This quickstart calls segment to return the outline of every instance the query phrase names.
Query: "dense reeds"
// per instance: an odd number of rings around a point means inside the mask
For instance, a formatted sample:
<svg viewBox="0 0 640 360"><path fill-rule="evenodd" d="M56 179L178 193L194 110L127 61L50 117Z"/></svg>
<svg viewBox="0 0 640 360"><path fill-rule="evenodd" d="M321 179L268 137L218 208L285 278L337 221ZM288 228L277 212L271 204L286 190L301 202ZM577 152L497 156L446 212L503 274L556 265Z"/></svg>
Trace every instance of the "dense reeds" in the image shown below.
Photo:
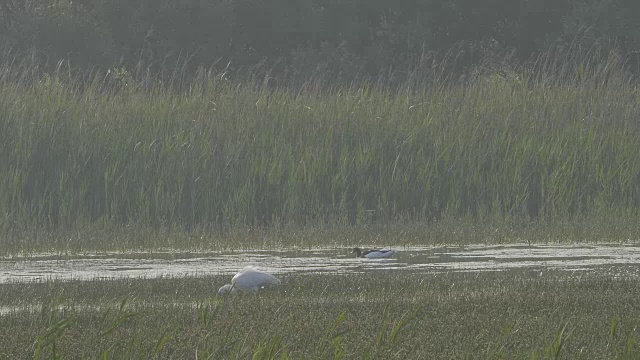
<svg viewBox="0 0 640 360"><path fill-rule="evenodd" d="M238 84L225 80L223 75L206 72L179 87L162 81L136 80L125 69L80 78L62 70L44 75L4 68L0 81L0 215L4 228L29 227L68 228L87 223L136 224L155 227L230 229L236 226L323 223L348 224L410 219L429 222L443 217L549 219L614 213L635 216L640 208L640 123L638 119L640 100L637 89L613 57L600 66L592 64L552 76L543 61L534 71L481 74L461 82L431 81L416 87L420 79L413 79L411 87L390 89L364 84L348 87L293 90L272 88L268 84Z"/></svg>

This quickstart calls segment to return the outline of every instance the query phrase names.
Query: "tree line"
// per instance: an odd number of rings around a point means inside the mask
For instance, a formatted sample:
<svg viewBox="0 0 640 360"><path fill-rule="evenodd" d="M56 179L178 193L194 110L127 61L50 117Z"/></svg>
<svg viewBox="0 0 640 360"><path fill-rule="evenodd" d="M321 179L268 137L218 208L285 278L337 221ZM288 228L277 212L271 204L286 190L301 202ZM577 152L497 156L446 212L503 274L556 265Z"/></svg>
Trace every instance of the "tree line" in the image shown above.
<svg viewBox="0 0 640 360"><path fill-rule="evenodd" d="M480 64L502 67L511 67L533 61L543 53L580 53L576 60L584 56L605 56L614 51L634 71L637 67L636 55L640 47L640 1L634 0L140 0L6 0L0 6L0 47L5 62L34 61L44 67L55 67L62 59L78 69L99 70L122 68L150 73L178 71L192 73L195 69L215 67L230 74L255 76L284 82L316 76L345 81L363 80L403 81L417 69L445 59L455 59L454 73L461 73Z"/></svg>

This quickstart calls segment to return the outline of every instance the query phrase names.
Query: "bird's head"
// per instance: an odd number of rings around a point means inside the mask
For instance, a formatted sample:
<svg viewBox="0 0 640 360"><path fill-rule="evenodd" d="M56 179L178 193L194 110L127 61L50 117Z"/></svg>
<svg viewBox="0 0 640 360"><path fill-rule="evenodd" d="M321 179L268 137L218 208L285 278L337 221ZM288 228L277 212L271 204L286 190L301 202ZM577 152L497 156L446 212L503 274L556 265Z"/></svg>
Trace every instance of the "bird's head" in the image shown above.
<svg viewBox="0 0 640 360"><path fill-rule="evenodd" d="M221 287L220 287L218 291L218 295L221 296L226 294L230 292L231 293L235 293L236 289L235 289L234 285L230 284L226 284Z"/></svg>

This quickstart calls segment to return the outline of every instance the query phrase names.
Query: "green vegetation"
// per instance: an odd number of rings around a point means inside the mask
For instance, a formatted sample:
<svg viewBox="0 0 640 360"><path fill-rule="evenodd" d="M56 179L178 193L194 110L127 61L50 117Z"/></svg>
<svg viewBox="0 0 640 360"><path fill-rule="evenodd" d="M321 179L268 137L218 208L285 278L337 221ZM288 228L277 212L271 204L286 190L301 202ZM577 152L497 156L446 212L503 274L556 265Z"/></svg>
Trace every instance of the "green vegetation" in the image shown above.
<svg viewBox="0 0 640 360"><path fill-rule="evenodd" d="M640 233L640 94L637 83L640 9L636 0L586 1L378 0L310 1L88 0L11 0L0 3L0 256L53 252L52 259L88 252L112 251L207 250L375 245L582 242L633 242ZM638 279L597 272L572 273L543 270L497 273L415 273L397 270L329 275L285 274L282 288L254 296L214 297L222 278L139 279L0 284L0 358L431 358L638 358Z"/></svg>
<svg viewBox="0 0 640 360"><path fill-rule="evenodd" d="M637 71L640 40L640 7L636 0L344 0L267 1L255 0L204 1L200 0L5 0L0 6L0 54L12 54L18 59L36 59L43 68L53 69L62 58L78 68L104 71L113 67L125 67L136 74L151 74L171 77L179 67L191 74L200 67L224 68L228 76L234 79L272 79L281 86L299 86L310 79L327 84L369 81L399 84L429 68L448 54L455 54L447 63L447 72L457 76L487 61L494 67L508 69L515 64L526 63L549 51L572 55L577 48L605 58L611 50L617 52Z"/></svg>
<svg viewBox="0 0 640 360"><path fill-rule="evenodd" d="M437 83L421 88L392 91L370 85L295 93L228 81L206 72L185 93L156 81L136 82L125 70L113 71L105 80L98 76L79 78L62 70L41 76L7 69L0 81L0 153L0 224L6 235L22 231L76 231L88 226L120 226L224 234L240 229L281 229L292 226L324 228L341 225L367 225L416 222L436 223L455 220L487 224L490 229L556 221L623 223L610 237L617 241L633 238L640 202L639 110L640 102L636 86L627 79L613 57L607 64L559 68L555 79L528 71L498 75L480 75L460 85ZM566 79L575 70L573 81Z"/></svg>
<svg viewBox="0 0 640 360"><path fill-rule="evenodd" d="M85 0L52 2L13 0L0 4L0 95L0 239L8 252L77 249L89 250L167 247L238 247L307 246L372 238L369 242L413 243L547 241L626 241L637 237L640 200L637 114L640 102L635 77L638 8L634 1L503 1L344 1L270 2L239 0L221 2Z"/></svg>
<svg viewBox="0 0 640 360"><path fill-rule="evenodd" d="M98 357L117 358L146 358L157 355L161 358L307 358L532 358L637 358L640 314L635 300L640 296L637 280L588 273L569 275L563 272L541 271L421 274L402 271L378 271L373 282L370 274L328 275L288 275L281 289L254 295L219 298L211 297L217 286L227 282L228 278L204 278L75 282L53 282L38 284L0 284L0 303L34 311L19 311L0 316L0 358Z"/></svg>

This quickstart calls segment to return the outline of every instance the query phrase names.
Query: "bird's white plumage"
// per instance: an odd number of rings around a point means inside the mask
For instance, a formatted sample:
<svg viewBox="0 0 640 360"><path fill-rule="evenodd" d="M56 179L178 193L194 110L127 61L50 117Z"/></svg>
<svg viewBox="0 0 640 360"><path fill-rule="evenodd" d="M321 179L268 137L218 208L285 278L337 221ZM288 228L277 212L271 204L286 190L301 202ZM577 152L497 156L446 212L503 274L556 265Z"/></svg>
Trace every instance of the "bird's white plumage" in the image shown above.
<svg viewBox="0 0 640 360"><path fill-rule="evenodd" d="M281 281L274 276L270 274L252 267L246 267L232 278L231 284L235 287L241 290L246 291L251 291L255 292L259 290L262 286L271 285L279 285Z"/></svg>
<svg viewBox="0 0 640 360"><path fill-rule="evenodd" d="M353 249L352 253L356 254L356 257L361 257L374 259L375 258L389 258L394 256L396 252L392 249L365 250L361 249L357 247Z"/></svg>
<svg viewBox="0 0 640 360"><path fill-rule="evenodd" d="M218 291L219 296L229 292L233 293L239 290L245 292L258 292L262 287L270 285L280 285L280 280L268 273L257 269L253 267L246 267L232 277L231 284L223 285Z"/></svg>
<svg viewBox="0 0 640 360"><path fill-rule="evenodd" d="M373 251L364 255L365 258L388 258L392 257L395 253L395 251L391 249L387 250L379 250Z"/></svg>

